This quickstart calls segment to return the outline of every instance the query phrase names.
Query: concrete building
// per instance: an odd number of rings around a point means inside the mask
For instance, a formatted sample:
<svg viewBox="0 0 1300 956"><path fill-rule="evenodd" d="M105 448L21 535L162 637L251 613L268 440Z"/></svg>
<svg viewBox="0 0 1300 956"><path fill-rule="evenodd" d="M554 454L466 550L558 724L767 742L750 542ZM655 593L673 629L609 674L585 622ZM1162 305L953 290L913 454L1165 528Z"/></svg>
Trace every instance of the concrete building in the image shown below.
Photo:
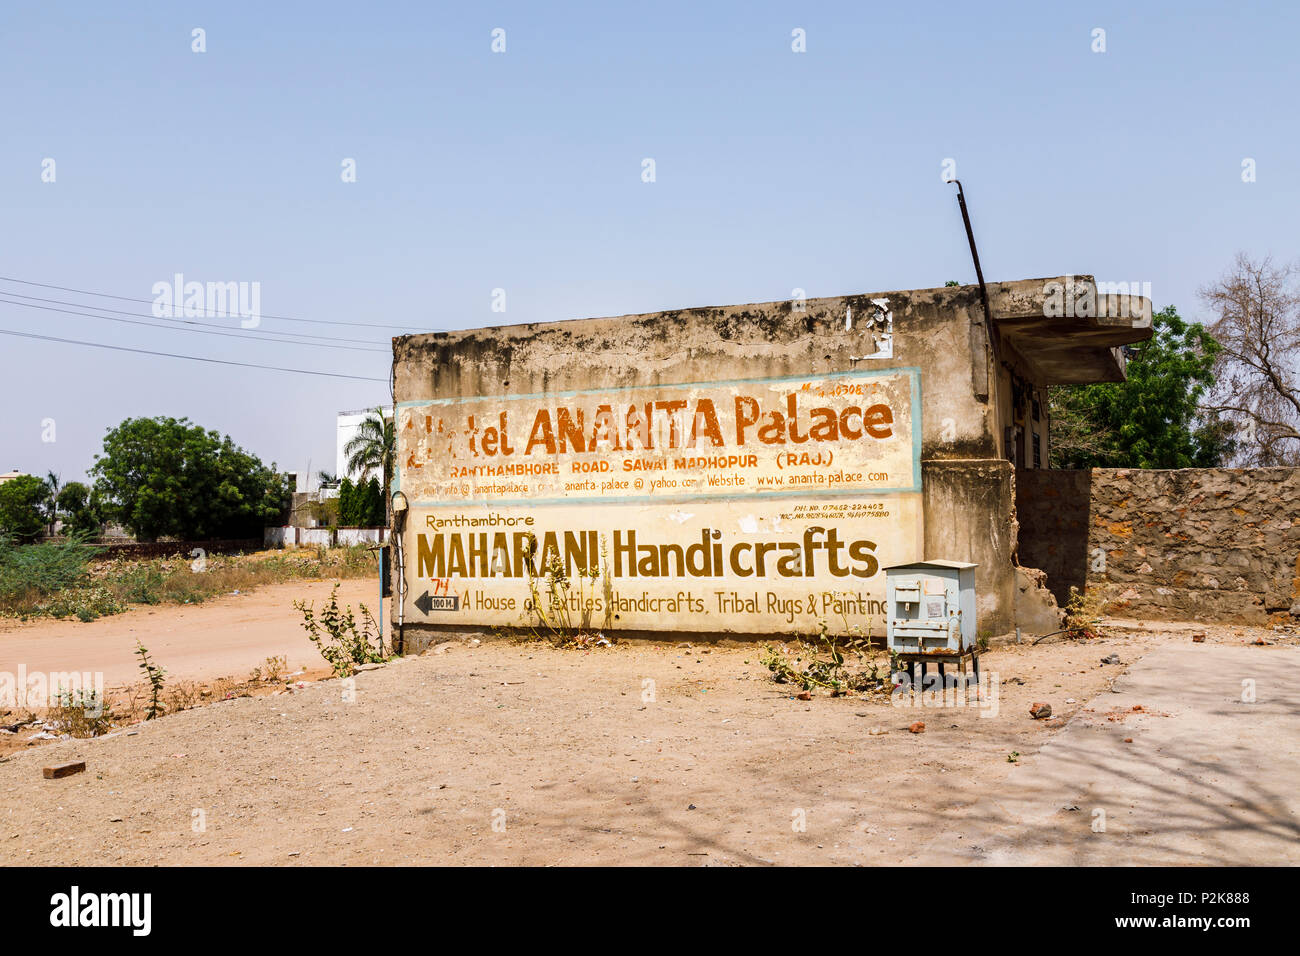
<svg viewBox="0 0 1300 956"><path fill-rule="evenodd" d="M339 412L337 416L335 479L340 482L343 478L350 478L355 484L360 478L360 472L347 467L348 456L344 450L350 442L357 437L361 423L375 412L375 407L367 408ZM391 414L388 410L384 410L386 416Z"/></svg>
<svg viewBox="0 0 1300 956"><path fill-rule="evenodd" d="M977 563L979 632L999 636L1017 625L1048 631L1056 607L1037 574L1018 565L1015 472L1047 465L1047 385L1123 380L1125 346L1151 337L1151 302L1082 276L988 284L986 314L979 285L706 308L394 338L399 500L396 617L411 648L445 631L534 624L541 610L592 629L734 636L816 632L820 623L879 636L884 630L884 566L938 557Z"/></svg>
<svg viewBox="0 0 1300 956"><path fill-rule="evenodd" d="M358 410L340 411L337 416L336 437L336 460L334 473L338 481L347 476L355 482L359 475L350 473L347 465L347 457L344 450L347 444L357 436L359 425L374 409L356 409Z"/></svg>

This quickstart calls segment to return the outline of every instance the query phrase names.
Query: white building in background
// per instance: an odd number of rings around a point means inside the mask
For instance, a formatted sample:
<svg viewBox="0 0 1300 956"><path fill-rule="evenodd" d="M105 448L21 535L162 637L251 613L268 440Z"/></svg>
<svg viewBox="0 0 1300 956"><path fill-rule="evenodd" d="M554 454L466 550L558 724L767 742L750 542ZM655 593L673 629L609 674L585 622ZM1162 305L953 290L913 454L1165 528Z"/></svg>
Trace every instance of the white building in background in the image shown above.
<svg viewBox="0 0 1300 956"><path fill-rule="evenodd" d="M299 493L306 492L310 490L309 484L312 477L305 472L301 472L285 469L282 472L291 491L295 493Z"/></svg>
<svg viewBox="0 0 1300 956"><path fill-rule="evenodd" d="M337 419L336 458L335 476L338 481L348 477L355 483L360 479L360 472L347 469L347 456L344 450L349 442L356 438L362 421L374 412L374 407L355 410L338 412ZM384 407L383 411L386 418L391 418L392 410ZM378 476L382 483L382 475Z"/></svg>

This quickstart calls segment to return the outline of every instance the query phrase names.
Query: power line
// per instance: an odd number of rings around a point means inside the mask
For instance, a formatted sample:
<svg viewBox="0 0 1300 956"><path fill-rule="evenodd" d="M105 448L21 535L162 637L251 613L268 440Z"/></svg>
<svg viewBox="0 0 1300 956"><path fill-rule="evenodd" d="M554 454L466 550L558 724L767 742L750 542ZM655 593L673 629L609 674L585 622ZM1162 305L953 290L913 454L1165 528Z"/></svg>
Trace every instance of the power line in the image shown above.
<svg viewBox="0 0 1300 956"><path fill-rule="evenodd" d="M91 309L97 312L105 312L139 318L161 318L157 316L148 315L75 302L25 295L0 289L0 295L29 300L71 306L82 309ZM368 339L356 339L307 333L283 332L257 328L247 329L262 335L279 335L307 339L318 339L326 341L350 343L373 346L380 344ZM218 329L225 329L228 327L214 323L202 322L187 317L175 317L171 322L208 327ZM98 318L108 318L105 316L92 316ZM387 346L380 350L388 351Z"/></svg>
<svg viewBox="0 0 1300 956"><path fill-rule="evenodd" d="M181 359L264 370L276 371L383 383L386 379L294 368L271 366L197 356L185 355L99 343L0 329L0 334L31 339L99 348L148 355Z"/></svg>
<svg viewBox="0 0 1300 956"><path fill-rule="evenodd" d="M369 348L313 342L304 342L286 339L268 338L245 334L232 330L212 331L205 328L191 328L183 326L172 326L128 319L43 306L32 303L16 302L0 297L0 303L22 307L62 313L157 329L213 335L220 337L236 337L266 343L285 344L362 352L371 352L386 353L390 350L379 348Z"/></svg>
<svg viewBox="0 0 1300 956"><path fill-rule="evenodd" d="M311 324L336 325L371 328L394 329L422 332L447 331L440 329L410 330L408 326L400 325L352 322L337 320L308 319L274 315L265 315L264 318ZM37 282L9 277L0 276L0 281L10 282L94 296L153 305L153 300L147 300Z"/></svg>

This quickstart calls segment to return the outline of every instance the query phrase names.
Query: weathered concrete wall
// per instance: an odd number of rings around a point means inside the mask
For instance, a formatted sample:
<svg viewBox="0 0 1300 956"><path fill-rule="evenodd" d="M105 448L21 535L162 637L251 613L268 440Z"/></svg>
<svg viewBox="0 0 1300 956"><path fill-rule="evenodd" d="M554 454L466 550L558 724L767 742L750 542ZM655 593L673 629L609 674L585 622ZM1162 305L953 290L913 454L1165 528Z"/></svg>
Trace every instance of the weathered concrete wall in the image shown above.
<svg viewBox="0 0 1300 956"><path fill-rule="evenodd" d="M282 548L299 546L328 547L346 547L364 544L381 544L389 540L389 528L331 528L327 527L307 528L291 525L287 526L267 527L264 531L264 545L268 548Z"/></svg>
<svg viewBox="0 0 1300 956"><path fill-rule="evenodd" d="M1013 516L1013 468L1005 460L950 461L932 460L922 462L926 557L978 563L976 575L978 631L992 636L1013 631L1016 582L1012 567L1016 535Z"/></svg>
<svg viewBox="0 0 1300 956"><path fill-rule="evenodd" d="M1300 599L1300 468L1241 469L1022 471L1017 476L1021 563L1043 569L1058 600L1064 602L1071 584L1100 599L1105 612L1149 618L1262 623L1275 614L1288 612Z"/></svg>
<svg viewBox="0 0 1300 956"><path fill-rule="evenodd" d="M292 495L288 520L288 525L305 528L314 526L312 516L312 505L317 501L318 493L314 492L296 492Z"/></svg>
<svg viewBox="0 0 1300 956"><path fill-rule="evenodd" d="M365 544L380 544L387 540L389 528L358 528L342 527L337 529L335 539L338 546L344 547Z"/></svg>

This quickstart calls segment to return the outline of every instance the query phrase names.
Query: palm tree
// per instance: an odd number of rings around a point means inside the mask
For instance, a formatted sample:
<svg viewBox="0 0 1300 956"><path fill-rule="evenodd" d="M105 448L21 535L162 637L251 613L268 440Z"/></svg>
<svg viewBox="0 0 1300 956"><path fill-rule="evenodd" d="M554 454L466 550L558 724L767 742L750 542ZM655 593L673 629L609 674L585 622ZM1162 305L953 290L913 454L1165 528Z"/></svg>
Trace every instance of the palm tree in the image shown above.
<svg viewBox="0 0 1300 956"><path fill-rule="evenodd" d="M385 416L383 408L377 407L359 424L356 436L344 445L344 453L347 458L347 468L349 472L359 472L361 481L368 481L371 473L377 471L382 475L382 485L385 501L385 513L387 518L391 483L395 468L395 425L393 420Z"/></svg>
<svg viewBox="0 0 1300 956"><path fill-rule="evenodd" d="M50 470L44 480L47 497L46 501L48 524L48 535L53 537L58 518L58 499L61 488L61 480L59 475Z"/></svg>

